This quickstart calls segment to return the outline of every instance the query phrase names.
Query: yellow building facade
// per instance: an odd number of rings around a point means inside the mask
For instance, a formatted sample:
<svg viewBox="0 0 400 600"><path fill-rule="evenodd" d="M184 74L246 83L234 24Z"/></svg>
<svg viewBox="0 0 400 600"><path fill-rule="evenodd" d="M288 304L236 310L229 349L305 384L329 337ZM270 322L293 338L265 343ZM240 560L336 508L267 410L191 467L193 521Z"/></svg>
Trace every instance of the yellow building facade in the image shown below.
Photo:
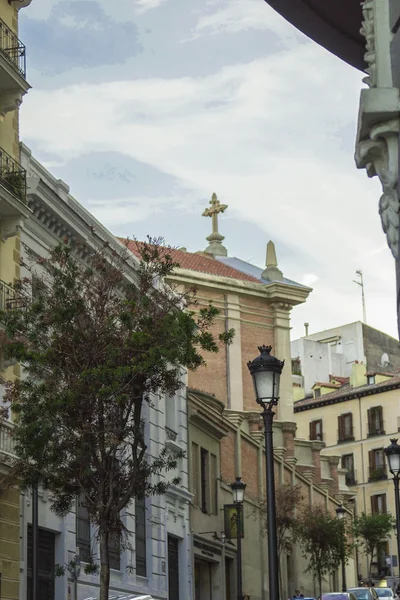
<svg viewBox="0 0 400 600"><path fill-rule="evenodd" d="M341 455L341 467L346 470L346 482L350 490L354 492L355 514L382 512L390 512L395 516L394 490L383 449L390 444L390 439L399 437L400 425L400 376L387 373L367 373L365 365L355 363L349 382L334 390L321 383L313 386L313 396L295 402L294 408L299 438L322 441L326 445L321 454ZM398 567L392 568L385 558L397 554L395 532L388 543L383 545L373 564L373 577L378 579L382 576L399 575ZM359 551L358 556L358 569L360 578L367 577L367 567L365 558Z"/></svg>
<svg viewBox="0 0 400 600"><path fill-rule="evenodd" d="M18 110L24 94L30 89L26 79L26 48L18 38L18 25L19 9L29 5L31 0L0 0L0 310L9 310L17 300L12 285L20 275L20 246L19 227L29 214L26 204L26 173L20 163ZM0 420L0 554L1 596L2 600L19 600L20 550L20 499L19 490L15 488L2 489L1 478L6 474L13 455L13 446L10 432L12 425L10 421ZM0 347L0 374L6 381L19 376L19 365L8 365L2 356Z"/></svg>

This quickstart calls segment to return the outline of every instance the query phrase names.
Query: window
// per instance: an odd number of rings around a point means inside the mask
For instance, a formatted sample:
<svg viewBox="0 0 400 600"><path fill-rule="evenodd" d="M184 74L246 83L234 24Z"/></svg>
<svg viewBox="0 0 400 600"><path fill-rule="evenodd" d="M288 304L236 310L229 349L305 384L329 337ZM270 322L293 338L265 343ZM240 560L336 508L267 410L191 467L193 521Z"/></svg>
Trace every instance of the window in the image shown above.
<svg viewBox="0 0 400 600"><path fill-rule="evenodd" d="M372 436L385 434L383 420L383 411L381 406L377 407L369 408L368 413L368 436Z"/></svg>
<svg viewBox="0 0 400 600"><path fill-rule="evenodd" d="M192 454L191 458L192 470L192 485L193 501L194 505L200 507L203 512L207 514L218 514L217 503L217 483L218 475L217 456L204 448L200 447L196 444L192 442Z"/></svg>
<svg viewBox="0 0 400 600"><path fill-rule="evenodd" d="M348 413L338 417L338 442L346 441L350 441L354 440L353 431L352 413Z"/></svg>
<svg viewBox="0 0 400 600"><path fill-rule="evenodd" d="M321 395L321 390L320 388L316 388L314 391L314 396L315 398L319 398Z"/></svg>
<svg viewBox="0 0 400 600"><path fill-rule="evenodd" d="M309 427L310 425L310 440L318 440L322 441L323 439L322 419L321 419L314 421L310 422Z"/></svg>
<svg viewBox="0 0 400 600"><path fill-rule="evenodd" d="M354 465L354 455L352 454L342 455L342 468L346 469L347 471L345 478L346 478L346 485L355 485L356 483L356 479Z"/></svg>
<svg viewBox="0 0 400 600"><path fill-rule="evenodd" d="M368 385L372 385L375 384L375 375L368 375L367 377L367 381Z"/></svg>
<svg viewBox="0 0 400 600"><path fill-rule="evenodd" d="M371 510L372 514L386 513L387 511L386 494L379 494L371 496Z"/></svg>
<svg viewBox="0 0 400 600"><path fill-rule="evenodd" d="M369 452L369 481L375 481L387 478L385 457L382 447L381 449L374 449Z"/></svg>
<svg viewBox="0 0 400 600"><path fill-rule="evenodd" d="M210 477L209 468L209 455L208 451L201 447L200 457L201 479L201 508L204 513L207 513L209 510L209 481Z"/></svg>
<svg viewBox="0 0 400 600"><path fill-rule="evenodd" d="M91 541L90 520L88 511L84 503L84 498L82 493L77 500L76 507L76 545L79 549L79 556L81 561L86 562L90 562L91 556Z"/></svg>
<svg viewBox="0 0 400 600"><path fill-rule="evenodd" d="M111 569L120 570L120 558L121 550L120 539L119 535L114 533L110 535L109 540L109 545L110 567Z"/></svg>
<svg viewBox="0 0 400 600"><path fill-rule="evenodd" d="M146 563L146 519L145 498L136 498L135 503L135 544L136 566L136 576L146 577L147 572Z"/></svg>
<svg viewBox="0 0 400 600"><path fill-rule="evenodd" d="M198 484L199 474L199 447L196 443L192 443L191 451L192 451L191 461L192 469L191 478L193 498L193 502L195 506L199 506L200 502L200 497Z"/></svg>

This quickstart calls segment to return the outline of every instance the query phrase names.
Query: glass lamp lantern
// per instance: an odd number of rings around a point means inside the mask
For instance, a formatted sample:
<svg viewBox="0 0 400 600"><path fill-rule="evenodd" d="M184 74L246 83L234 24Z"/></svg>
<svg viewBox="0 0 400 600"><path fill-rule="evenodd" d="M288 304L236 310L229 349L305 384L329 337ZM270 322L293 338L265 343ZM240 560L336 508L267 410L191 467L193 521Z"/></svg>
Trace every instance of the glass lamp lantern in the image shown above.
<svg viewBox="0 0 400 600"><path fill-rule="evenodd" d="M393 476L398 478L400 474L400 446L397 442L397 439L391 439L391 444L383 450L387 458L389 469Z"/></svg>
<svg viewBox="0 0 400 600"><path fill-rule="evenodd" d="M345 516L346 511L345 510L343 506L344 505L339 505L336 509L336 514L338 518L338 519L343 520Z"/></svg>
<svg viewBox="0 0 400 600"><path fill-rule="evenodd" d="M284 362L271 355L272 346L264 346L257 347L261 354L253 360L248 362L248 366L253 382L257 403L263 407L270 408L278 403L279 398L280 378L284 364Z"/></svg>
<svg viewBox="0 0 400 600"><path fill-rule="evenodd" d="M235 504L239 504L243 503L246 485L241 479L241 477L236 477L236 478L235 482L231 483L230 485L232 492L233 497L233 501Z"/></svg>

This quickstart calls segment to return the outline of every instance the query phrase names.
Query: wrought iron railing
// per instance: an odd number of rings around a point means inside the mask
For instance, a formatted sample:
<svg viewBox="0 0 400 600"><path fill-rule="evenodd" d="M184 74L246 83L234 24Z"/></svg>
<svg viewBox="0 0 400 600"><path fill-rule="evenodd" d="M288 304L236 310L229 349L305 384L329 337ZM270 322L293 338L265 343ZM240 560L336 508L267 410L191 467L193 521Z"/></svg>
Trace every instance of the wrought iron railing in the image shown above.
<svg viewBox="0 0 400 600"><path fill-rule="evenodd" d="M14 447L14 440L12 436L12 431L13 425L7 421L1 420L0 423L0 454L5 455L10 457L10 458L15 456Z"/></svg>
<svg viewBox="0 0 400 600"><path fill-rule="evenodd" d="M346 473L345 477L346 485L349 486L356 485L357 483L356 473L355 470L350 470Z"/></svg>
<svg viewBox="0 0 400 600"><path fill-rule="evenodd" d="M354 441L354 430L352 426L348 427L341 429L340 428L337 432L337 437L338 443L340 443L348 441Z"/></svg>
<svg viewBox="0 0 400 600"><path fill-rule="evenodd" d="M369 476L368 480L371 481L376 481L388 478L387 472L386 465L377 465L374 467L370 467L369 470Z"/></svg>
<svg viewBox="0 0 400 600"><path fill-rule="evenodd" d="M26 304L26 300L23 296L18 295L15 289L1 280L0 281L0 310L6 311L9 310L13 310L22 308Z"/></svg>
<svg viewBox="0 0 400 600"><path fill-rule="evenodd" d="M21 200L21 201L26 202L26 170L3 149L0 147L0 181L7 189Z"/></svg>
<svg viewBox="0 0 400 600"><path fill-rule="evenodd" d="M0 19L0 52L9 62L20 75L25 79L26 77L26 47L18 38L16 34L10 29L2 19Z"/></svg>
<svg viewBox="0 0 400 600"><path fill-rule="evenodd" d="M381 421L377 423L370 423L368 427L368 437L378 436L381 435L385 435L385 430L384 421Z"/></svg>

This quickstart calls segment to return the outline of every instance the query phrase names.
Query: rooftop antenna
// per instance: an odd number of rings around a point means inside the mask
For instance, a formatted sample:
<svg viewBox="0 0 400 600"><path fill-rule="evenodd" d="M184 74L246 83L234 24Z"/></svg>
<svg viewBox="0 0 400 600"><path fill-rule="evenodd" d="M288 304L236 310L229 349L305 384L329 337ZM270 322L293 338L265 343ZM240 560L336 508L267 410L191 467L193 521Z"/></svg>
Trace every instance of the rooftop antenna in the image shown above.
<svg viewBox="0 0 400 600"><path fill-rule="evenodd" d="M364 324L367 324L366 308L365 297L364 289L363 274L361 270L357 270L355 275L358 275L360 280L354 280L352 281L361 287L362 295L363 319Z"/></svg>

